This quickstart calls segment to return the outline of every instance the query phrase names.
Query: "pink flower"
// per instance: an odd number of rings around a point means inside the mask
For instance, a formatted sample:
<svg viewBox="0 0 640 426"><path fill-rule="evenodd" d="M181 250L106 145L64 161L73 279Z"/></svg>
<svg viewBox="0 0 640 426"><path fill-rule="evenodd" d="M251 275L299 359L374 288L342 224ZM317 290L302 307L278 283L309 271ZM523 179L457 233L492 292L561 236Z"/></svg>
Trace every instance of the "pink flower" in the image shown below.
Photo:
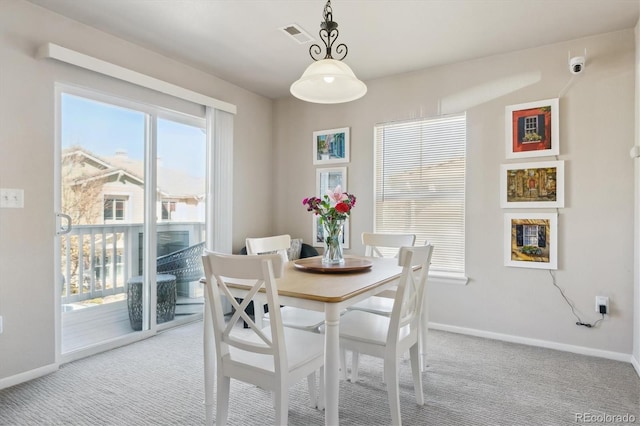
<svg viewBox="0 0 640 426"><path fill-rule="evenodd" d="M326 191L326 193L333 202L338 203L339 203L349 198L346 193L343 193L340 185L337 185L335 189L331 190L330 189Z"/></svg>

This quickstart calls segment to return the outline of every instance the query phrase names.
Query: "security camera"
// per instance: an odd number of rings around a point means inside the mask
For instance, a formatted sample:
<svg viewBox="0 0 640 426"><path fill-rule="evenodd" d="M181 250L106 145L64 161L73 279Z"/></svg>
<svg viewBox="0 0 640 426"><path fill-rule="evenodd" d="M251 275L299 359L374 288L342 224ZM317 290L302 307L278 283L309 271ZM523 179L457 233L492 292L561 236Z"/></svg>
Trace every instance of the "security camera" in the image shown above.
<svg viewBox="0 0 640 426"><path fill-rule="evenodd" d="M574 57L570 59L569 64L570 68L570 72L573 74L578 74L582 72L584 68L585 64L585 57L583 56L577 56L579 57Z"/></svg>
<svg viewBox="0 0 640 426"><path fill-rule="evenodd" d="M578 56L572 57L570 50L568 54L569 70L573 75L580 74L584 70L586 59L587 52L585 47L583 56Z"/></svg>

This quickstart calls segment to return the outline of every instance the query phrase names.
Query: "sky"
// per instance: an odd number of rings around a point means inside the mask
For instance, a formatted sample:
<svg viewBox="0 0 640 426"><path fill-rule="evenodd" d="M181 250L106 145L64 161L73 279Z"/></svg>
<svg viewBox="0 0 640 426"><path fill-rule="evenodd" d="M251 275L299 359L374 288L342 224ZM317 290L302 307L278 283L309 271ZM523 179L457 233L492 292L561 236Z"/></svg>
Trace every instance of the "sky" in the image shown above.
<svg viewBox="0 0 640 426"><path fill-rule="evenodd" d="M117 150L125 149L130 158L140 160L144 159L144 127L145 113L112 106L86 99L69 95L62 95L62 148L77 145L99 156L113 156ZM162 119L158 119L158 155L165 167L181 170L195 177L205 177L206 136L202 129Z"/></svg>

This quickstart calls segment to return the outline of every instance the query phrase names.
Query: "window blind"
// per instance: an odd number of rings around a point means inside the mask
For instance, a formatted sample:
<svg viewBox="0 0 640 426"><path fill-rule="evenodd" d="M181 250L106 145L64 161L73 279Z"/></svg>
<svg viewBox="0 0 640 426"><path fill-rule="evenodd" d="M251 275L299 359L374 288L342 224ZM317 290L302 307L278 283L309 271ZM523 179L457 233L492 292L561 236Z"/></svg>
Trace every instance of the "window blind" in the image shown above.
<svg viewBox="0 0 640 426"><path fill-rule="evenodd" d="M434 245L431 270L452 273L464 273L465 257L465 173L466 151L466 113L432 118L376 125L374 129L375 145L375 220L375 232L388 233L416 233L416 245L422 245L426 240Z"/></svg>

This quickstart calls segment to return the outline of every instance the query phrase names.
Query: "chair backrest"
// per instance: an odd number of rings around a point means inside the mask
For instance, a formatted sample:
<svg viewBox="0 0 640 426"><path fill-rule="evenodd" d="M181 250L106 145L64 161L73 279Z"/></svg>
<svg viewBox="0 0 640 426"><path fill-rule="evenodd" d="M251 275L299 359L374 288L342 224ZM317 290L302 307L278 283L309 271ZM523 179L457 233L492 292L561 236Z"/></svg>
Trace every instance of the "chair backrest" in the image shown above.
<svg viewBox="0 0 640 426"><path fill-rule="evenodd" d="M433 245L427 244L423 246L401 247L399 252L398 263L403 269L399 282L390 319L388 335L388 342L397 342L402 328L408 325L410 332L409 338L417 339L420 318L426 295L426 286L433 249Z"/></svg>
<svg viewBox="0 0 640 426"><path fill-rule="evenodd" d="M287 360L283 336L283 328L275 279L281 276L284 264L281 256L277 254L269 255L230 255L205 251L202 260L206 276L205 295L209 304L215 340L217 362L226 363L230 357L230 347L257 354L269 355L273 357L275 373L286 371ZM264 288L271 316L270 321L270 333L266 333L258 328L250 316L245 310L260 288ZM229 283L237 280L252 287L239 303L230 290ZM222 295L226 297L235 309L230 321L225 321L222 305ZM241 336L233 332L234 326L239 319L243 319L249 327L250 331L245 330Z"/></svg>
<svg viewBox="0 0 640 426"><path fill-rule="evenodd" d="M378 233L372 233L362 232L362 242L365 246L365 256L382 257L397 257L399 248L403 247L414 246L416 238L416 234L400 234Z"/></svg>
<svg viewBox="0 0 640 426"><path fill-rule="evenodd" d="M286 234L282 235L258 238L246 238L246 247L248 255L273 254L278 254L282 256L283 260L288 261L288 256L287 251L291 245L291 236Z"/></svg>

